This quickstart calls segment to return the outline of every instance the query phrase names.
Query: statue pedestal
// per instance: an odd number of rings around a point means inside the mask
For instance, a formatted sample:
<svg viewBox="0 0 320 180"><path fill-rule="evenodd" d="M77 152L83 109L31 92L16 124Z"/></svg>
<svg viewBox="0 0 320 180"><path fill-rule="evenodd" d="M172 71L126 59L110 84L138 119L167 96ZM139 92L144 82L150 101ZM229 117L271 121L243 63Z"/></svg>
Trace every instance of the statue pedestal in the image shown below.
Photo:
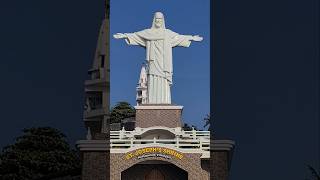
<svg viewBox="0 0 320 180"><path fill-rule="evenodd" d="M183 106L169 105L161 105L156 104L158 105L145 105L135 106L136 112L136 120L135 127L146 128L156 126L164 126L170 128L182 127L182 122L181 118Z"/></svg>

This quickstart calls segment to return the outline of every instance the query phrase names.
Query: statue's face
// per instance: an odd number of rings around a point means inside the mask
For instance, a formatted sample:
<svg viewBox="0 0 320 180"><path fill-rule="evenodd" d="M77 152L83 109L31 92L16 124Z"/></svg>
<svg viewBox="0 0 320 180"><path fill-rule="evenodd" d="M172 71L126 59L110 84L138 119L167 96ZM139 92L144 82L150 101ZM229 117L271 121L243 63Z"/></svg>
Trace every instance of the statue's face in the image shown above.
<svg viewBox="0 0 320 180"><path fill-rule="evenodd" d="M155 27L157 28L161 28L163 23L163 19L161 18L156 18L155 21Z"/></svg>

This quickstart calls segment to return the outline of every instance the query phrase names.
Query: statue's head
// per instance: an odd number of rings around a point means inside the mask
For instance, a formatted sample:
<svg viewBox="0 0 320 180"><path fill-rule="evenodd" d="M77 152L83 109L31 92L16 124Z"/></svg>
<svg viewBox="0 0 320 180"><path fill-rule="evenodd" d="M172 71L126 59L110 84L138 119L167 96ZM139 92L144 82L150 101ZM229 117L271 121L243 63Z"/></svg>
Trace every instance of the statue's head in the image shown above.
<svg viewBox="0 0 320 180"><path fill-rule="evenodd" d="M157 29L161 28L165 29L165 25L164 16L161 12L156 12L154 15L152 26L152 28L156 28Z"/></svg>

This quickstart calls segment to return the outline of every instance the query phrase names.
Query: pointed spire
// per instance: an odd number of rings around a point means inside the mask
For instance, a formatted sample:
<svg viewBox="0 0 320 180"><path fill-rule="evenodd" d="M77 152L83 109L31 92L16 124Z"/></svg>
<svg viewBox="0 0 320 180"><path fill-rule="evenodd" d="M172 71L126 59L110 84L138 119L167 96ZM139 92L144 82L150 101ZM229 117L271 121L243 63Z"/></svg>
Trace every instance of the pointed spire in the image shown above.
<svg viewBox="0 0 320 180"><path fill-rule="evenodd" d="M143 87L146 86L147 79L146 68L145 70L145 65L143 64L141 68L139 81L138 84L139 85Z"/></svg>
<svg viewBox="0 0 320 180"><path fill-rule="evenodd" d="M108 19L109 19L110 9L110 0L105 0L105 18Z"/></svg>
<svg viewBox="0 0 320 180"><path fill-rule="evenodd" d="M136 90L137 90L136 98L137 104L138 106L142 104L145 104L147 100L147 76L145 64L143 64L141 68L140 75L137 86Z"/></svg>

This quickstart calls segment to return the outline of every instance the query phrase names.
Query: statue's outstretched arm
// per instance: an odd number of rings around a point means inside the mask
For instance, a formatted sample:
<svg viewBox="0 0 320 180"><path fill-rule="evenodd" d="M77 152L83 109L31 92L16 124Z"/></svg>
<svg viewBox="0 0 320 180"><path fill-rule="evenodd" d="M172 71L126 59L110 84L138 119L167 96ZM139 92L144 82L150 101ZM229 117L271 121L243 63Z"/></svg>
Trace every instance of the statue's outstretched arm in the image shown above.
<svg viewBox="0 0 320 180"><path fill-rule="evenodd" d="M175 33L171 41L172 47L180 46L183 47L189 47L191 43L191 41L201 41L204 39L198 35L193 36L191 35L182 35Z"/></svg>
<svg viewBox="0 0 320 180"><path fill-rule="evenodd" d="M116 39L120 39L128 37L123 33L117 33L112 36Z"/></svg>
<svg viewBox="0 0 320 180"><path fill-rule="evenodd" d="M140 37L135 33L117 33L113 35L114 38L119 39L125 39L126 43L129 45L139 45L145 47L146 45L146 43L144 39Z"/></svg>
<svg viewBox="0 0 320 180"><path fill-rule="evenodd" d="M190 40L197 41L202 41L203 39L204 38L198 35L192 36L192 39Z"/></svg>

